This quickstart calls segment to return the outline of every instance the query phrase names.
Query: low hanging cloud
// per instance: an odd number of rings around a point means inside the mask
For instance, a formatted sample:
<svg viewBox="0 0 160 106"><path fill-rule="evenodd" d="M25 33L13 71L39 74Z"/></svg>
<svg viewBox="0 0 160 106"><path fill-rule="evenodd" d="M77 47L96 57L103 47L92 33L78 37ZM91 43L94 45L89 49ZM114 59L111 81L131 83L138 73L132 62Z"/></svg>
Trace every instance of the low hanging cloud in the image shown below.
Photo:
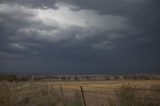
<svg viewBox="0 0 160 106"><path fill-rule="evenodd" d="M92 39L97 35L100 33L109 32L113 33L114 32L129 29L130 26L129 26L127 22L127 18L120 16L116 16L109 14L105 15L101 15L100 16L98 12L92 10L88 10L72 11L70 8L75 6L65 4L57 3L56 6L60 8L56 9L48 8L50 9L33 8L29 8L22 5L12 4L13 5L7 4L1 4L1 12L4 16L4 18L2 18L2 21L6 21L6 24L11 24L14 26L12 27L17 27L14 31L14 35L9 37L14 39L20 40L24 38L25 39L29 39L42 40L51 42L55 42L67 40L85 40L88 38ZM106 40L111 40L113 34L109 34L105 36L108 36ZM7 17L12 21L11 23L7 20L6 20L6 16L10 16L8 15L12 15L12 17ZM21 45L16 43L11 45ZM13 9L11 11L9 7ZM17 46L18 49L21 46ZM23 45L23 42L20 44ZM101 37L101 35L98 36Z"/></svg>
<svg viewBox="0 0 160 106"><path fill-rule="evenodd" d="M104 65L104 71L106 68L104 64L109 62L107 61L114 61L113 64L119 58L123 60L121 57L126 58L133 58L129 56L135 53L138 58L142 57L143 58L153 58L150 60L157 64L156 60L157 56L152 54L155 54L156 48L160 45L158 40L160 33L158 29L159 25L159 8L157 4L160 3L156 0L111 0L113 1L105 0L98 1L96 0L57 0L59 1L53 0L0 0L0 32L1 30L0 38L0 57L3 57L1 61L3 63L2 66L7 66L8 61L11 66L20 63L25 63L22 66L26 67L28 61L37 61L37 67L33 67L38 70L38 63L43 65L43 61L47 60L50 58L56 59L48 61L49 65L45 65L49 67L48 70L54 68L50 66L52 62L56 64L58 69L60 70L60 64L64 64L69 60L73 61L69 64L73 64L75 63L80 64L68 69L74 70L76 66L79 67L89 65L88 70L94 68L91 68L92 64L98 64L94 67L100 67L100 64ZM138 53L138 51L142 51L149 54L142 56L143 55ZM12 62L15 58L19 60L16 62ZM94 63L90 60L101 62L99 63ZM121 54L120 58L117 54ZM127 52L127 57L124 56ZM118 56L117 59L113 57ZM131 59L135 62L137 60ZM112 69L112 66L109 67ZM150 57L149 55L153 55ZM108 57L109 59L105 58ZM146 63L149 64L150 62Z"/></svg>

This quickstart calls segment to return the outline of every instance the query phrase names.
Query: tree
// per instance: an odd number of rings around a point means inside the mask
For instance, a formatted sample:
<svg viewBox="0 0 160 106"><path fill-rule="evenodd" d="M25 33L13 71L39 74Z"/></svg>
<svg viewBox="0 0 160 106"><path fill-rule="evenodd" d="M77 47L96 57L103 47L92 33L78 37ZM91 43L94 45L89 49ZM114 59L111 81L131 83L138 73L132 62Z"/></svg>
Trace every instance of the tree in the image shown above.
<svg viewBox="0 0 160 106"><path fill-rule="evenodd" d="M78 76L75 76L75 81L79 81L80 80Z"/></svg>
<svg viewBox="0 0 160 106"><path fill-rule="evenodd" d="M62 76L61 79L62 81L66 81L67 78L64 76Z"/></svg>

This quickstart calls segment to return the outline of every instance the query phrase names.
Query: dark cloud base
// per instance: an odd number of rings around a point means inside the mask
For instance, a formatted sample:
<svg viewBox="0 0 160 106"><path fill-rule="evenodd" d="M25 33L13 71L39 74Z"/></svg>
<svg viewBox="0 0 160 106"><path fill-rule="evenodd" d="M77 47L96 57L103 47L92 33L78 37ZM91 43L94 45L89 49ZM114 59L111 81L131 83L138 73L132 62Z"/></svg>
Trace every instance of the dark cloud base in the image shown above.
<svg viewBox="0 0 160 106"><path fill-rule="evenodd" d="M12 4L16 5L12 10L10 9L4 11L0 9L0 72L13 73L17 72L26 73L47 73L70 74L107 74L140 73L160 73L160 35L160 13L159 0L119 0L121 1L113 0L104 0L100 1L94 0L62 0L58 1L54 0L39 0L2 0L0 4L10 5ZM76 6L76 9L70 9L76 12L83 10L90 10L98 12L98 16L109 15L125 17L129 20L127 24L132 28L128 29L123 29L108 31L109 30L100 31L92 29L87 29L77 26L72 26L64 30L57 25L53 26L48 26L42 22L38 20L33 20L32 17L34 17L38 14L32 10L37 9L42 9L40 10L51 9L57 10L60 8L55 4L59 2ZM56 30L60 31L58 40L54 41L50 41L50 38L41 38L38 31L44 31L51 32L52 30ZM18 30L22 29L26 29L27 28L31 28L32 32L28 33L22 33ZM77 40L75 35L86 36L83 40ZM21 8L21 10L17 10L17 8ZM112 36L110 35L116 35L116 37ZM69 36L68 39L64 37ZM32 30L35 29L36 31Z"/></svg>

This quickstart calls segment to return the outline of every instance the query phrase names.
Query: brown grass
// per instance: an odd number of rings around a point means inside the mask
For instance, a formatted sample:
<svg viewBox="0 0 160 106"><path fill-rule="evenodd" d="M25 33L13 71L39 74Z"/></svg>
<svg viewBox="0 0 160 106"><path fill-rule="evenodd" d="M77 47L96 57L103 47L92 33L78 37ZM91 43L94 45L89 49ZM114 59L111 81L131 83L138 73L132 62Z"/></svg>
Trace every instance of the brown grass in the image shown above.
<svg viewBox="0 0 160 106"><path fill-rule="evenodd" d="M0 82L0 106L45 106L43 105L50 106L82 106L82 99L80 90L80 86L83 86L85 97L87 104L87 106L99 106L103 105L103 106L107 105L114 106L118 106L121 104L117 104L119 100L123 101L129 101L125 103L134 102L141 104L141 105L139 106L143 106L142 104L144 104L147 106L157 106L153 103L160 103L158 102L149 101L149 100L154 98L156 99L160 99L160 94L159 90L160 86L160 80L135 80L137 81L131 80L122 80L120 81L67 81L61 82L63 81L57 82L22 82L14 83L4 82ZM125 85L129 83L130 85L134 85L134 89L153 89L158 91L145 91L147 92L141 91L137 91L135 92L132 87L127 88L123 85ZM64 97L62 96L60 88L60 83L64 91ZM114 89L118 89L119 94L118 96L114 90ZM142 98L138 100L141 100L141 102L136 102L138 97ZM127 98L132 98L133 99L128 100ZM128 95L126 99L126 97L124 96ZM149 98L145 98L148 97L149 95ZM124 94L123 96L121 95Z"/></svg>

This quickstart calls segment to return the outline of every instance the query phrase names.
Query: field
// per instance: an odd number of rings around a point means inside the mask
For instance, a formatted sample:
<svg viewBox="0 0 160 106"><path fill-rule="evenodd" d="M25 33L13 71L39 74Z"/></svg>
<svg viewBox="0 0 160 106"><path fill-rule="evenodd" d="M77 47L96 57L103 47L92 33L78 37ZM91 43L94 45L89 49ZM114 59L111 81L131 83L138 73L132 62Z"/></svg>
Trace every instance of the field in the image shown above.
<svg viewBox="0 0 160 106"><path fill-rule="evenodd" d="M160 97L160 80L117 80L115 81L38 81L34 82L34 81L12 83L6 82L4 81L0 82L1 88L0 98L0 102L2 106L81 106L85 105L84 102L85 99L86 105L87 106L123 106L126 104L125 106L156 106L159 105ZM81 85L84 94L84 98L83 99L81 88L80 89ZM131 105L131 104L135 104L136 105Z"/></svg>
<svg viewBox="0 0 160 106"><path fill-rule="evenodd" d="M122 86L123 84L127 84L129 83L134 85L140 88L149 88L154 85L160 85L160 81L158 80L124 80L120 81L70 81L54 82L47 82L48 85L57 85L61 84L63 87L64 88L70 88L75 89L79 88L79 86L94 88L96 87L101 88L118 88ZM42 83L41 81L40 83Z"/></svg>

